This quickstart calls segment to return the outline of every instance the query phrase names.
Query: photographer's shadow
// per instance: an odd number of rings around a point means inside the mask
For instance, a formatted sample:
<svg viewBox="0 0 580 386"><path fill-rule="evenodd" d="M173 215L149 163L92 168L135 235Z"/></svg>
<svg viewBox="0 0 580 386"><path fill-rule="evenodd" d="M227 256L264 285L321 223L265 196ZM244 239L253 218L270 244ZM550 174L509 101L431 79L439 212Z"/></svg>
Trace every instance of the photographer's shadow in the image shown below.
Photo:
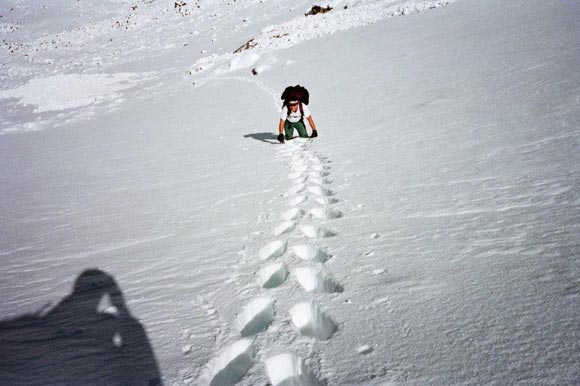
<svg viewBox="0 0 580 386"><path fill-rule="evenodd" d="M143 327L129 312L125 304L122 294L113 277L100 270L90 269L80 274L74 285L73 292L49 311L0 322L0 377L3 385L60 385L64 386L81 385L150 386L162 384L157 363ZM103 311L97 310L102 301L109 302L109 307Z"/></svg>

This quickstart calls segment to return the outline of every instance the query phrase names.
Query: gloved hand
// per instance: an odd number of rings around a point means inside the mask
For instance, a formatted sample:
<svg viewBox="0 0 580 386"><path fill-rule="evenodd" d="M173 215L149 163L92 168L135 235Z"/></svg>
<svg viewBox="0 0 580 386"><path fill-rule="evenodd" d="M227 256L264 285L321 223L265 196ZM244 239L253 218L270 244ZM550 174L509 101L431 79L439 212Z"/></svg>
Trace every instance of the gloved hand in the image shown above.
<svg viewBox="0 0 580 386"><path fill-rule="evenodd" d="M280 143L284 143L285 141L284 136L283 134L279 134L277 137L277 139Z"/></svg>
<svg viewBox="0 0 580 386"><path fill-rule="evenodd" d="M310 138L314 138L319 136L318 135L317 130L313 130L312 134L311 134Z"/></svg>

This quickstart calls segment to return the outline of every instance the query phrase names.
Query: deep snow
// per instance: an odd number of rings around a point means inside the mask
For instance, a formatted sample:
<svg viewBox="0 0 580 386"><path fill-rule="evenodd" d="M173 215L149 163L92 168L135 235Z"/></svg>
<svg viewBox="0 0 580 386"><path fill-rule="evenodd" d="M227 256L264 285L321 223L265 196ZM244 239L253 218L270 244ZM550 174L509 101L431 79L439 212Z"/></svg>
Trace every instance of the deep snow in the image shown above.
<svg viewBox="0 0 580 386"><path fill-rule="evenodd" d="M329 14L305 17L311 2L191 2L186 10L159 2L112 2L98 7L82 2L31 2L11 0L0 6L3 53L0 63L0 257L0 318L6 320L60 301L83 269L97 267L115 276L131 314L144 325L165 385L222 384L240 379L239 385L282 384L374 385L379 384L576 384L580 378L579 320L580 146L579 4L562 1L458 1L431 9L446 2L337 1ZM308 87L320 138L277 145L275 138L282 88L296 82ZM260 44L235 56L231 52L252 38Z"/></svg>

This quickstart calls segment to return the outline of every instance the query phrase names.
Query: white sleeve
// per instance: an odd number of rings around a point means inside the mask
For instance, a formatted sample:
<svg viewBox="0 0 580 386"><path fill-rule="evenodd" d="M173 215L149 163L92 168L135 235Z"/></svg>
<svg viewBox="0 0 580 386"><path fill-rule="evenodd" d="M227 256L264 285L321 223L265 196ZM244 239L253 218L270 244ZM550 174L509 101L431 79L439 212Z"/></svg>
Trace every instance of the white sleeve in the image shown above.
<svg viewBox="0 0 580 386"><path fill-rule="evenodd" d="M303 104L303 109L304 117L307 118L311 116L310 110L309 110L308 106Z"/></svg>
<svg viewBox="0 0 580 386"><path fill-rule="evenodd" d="M288 111L286 106L285 105L282 109L282 110L281 114L280 119L285 121L287 119L288 115Z"/></svg>

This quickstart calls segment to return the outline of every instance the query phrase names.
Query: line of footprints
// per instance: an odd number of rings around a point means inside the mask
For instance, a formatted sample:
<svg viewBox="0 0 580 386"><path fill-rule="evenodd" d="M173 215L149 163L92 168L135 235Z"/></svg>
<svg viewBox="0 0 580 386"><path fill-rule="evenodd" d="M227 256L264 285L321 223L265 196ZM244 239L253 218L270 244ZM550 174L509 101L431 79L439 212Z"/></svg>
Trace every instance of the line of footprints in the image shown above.
<svg viewBox="0 0 580 386"><path fill-rule="evenodd" d="M324 268L324 263L332 256L315 244L319 239L336 236L337 232L321 224L342 216L341 212L332 206L338 201L327 187L333 181L329 178L331 166L326 158L311 154L308 141L296 140L279 147L281 156L291 160L291 171L288 176L292 185L288 192L289 200L289 209L280 214L282 222L273 229L274 236L281 238L297 233L296 245L288 245L293 241L273 240L260 249L258 255L263 264L256 276L257 283L267 292L272 289L283 285L288 277L288 271L284 259L289 262L292 255L308 264L294 268L291 273L305 292L341 292L342 288ZM206 365L202 377L203 383L213 386L233 385L241 379L255 361L256 351L253 338L268 327L274 319L275 301L271 296L263 296L255 299L244 306L238 316L236 322L241 338L223 350ZM318 386L323 384L307 367L302 359L290 353L284 353L265 358L265 367L272 386ZM296 304L288 310L292 324L297 333L320 340L329 340L337 330L336 324L312 300ZM305 210L307 203L310 209Z"/></svg>

